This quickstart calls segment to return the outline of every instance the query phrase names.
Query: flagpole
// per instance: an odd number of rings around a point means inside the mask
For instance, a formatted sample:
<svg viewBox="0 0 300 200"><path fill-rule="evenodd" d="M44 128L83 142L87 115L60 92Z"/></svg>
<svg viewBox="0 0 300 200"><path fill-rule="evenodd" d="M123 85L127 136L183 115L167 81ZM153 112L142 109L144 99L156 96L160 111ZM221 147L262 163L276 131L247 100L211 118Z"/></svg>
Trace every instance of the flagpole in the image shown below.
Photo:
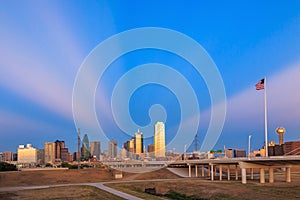
<svg viewBox="0 0 300 200"><path fill-rule="evenodd" d="M268 131L267 122L267 81L265 76L264 79L264 117L265 123L264 121L265 125L265 143L266 153L266 157L268 157L268 133L267 129Z"/></svg>

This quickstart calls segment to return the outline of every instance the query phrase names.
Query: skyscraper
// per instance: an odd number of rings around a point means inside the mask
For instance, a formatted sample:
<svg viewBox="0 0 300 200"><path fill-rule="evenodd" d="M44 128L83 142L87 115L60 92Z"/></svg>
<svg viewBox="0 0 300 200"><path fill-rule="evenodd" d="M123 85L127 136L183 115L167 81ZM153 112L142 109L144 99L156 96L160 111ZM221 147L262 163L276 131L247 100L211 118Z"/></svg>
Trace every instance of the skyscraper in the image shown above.
<svg viewBox="0 0 300 200"><path fill-rule="evenodd" d="M55 143L53 142L46 142L44 145L44 162L47 163L52 163L52 165L55 161Z"/></svg>
<svg viewBox="0 0 300 200"><path fill-rule="evenodd" d="M117 156L117 141L110 141L108 144L108 157L112 158L116 158Z"/></svg>
<svg viewBox="0 0 300 200"><path fill-rule="evenodd" d="M56 140L55 143L55 159L60 160L61 160L61 149L65 148L65 142L63 141Z"/></svg>
<svg viewBox="0 0 300 200"><path fill-rule="evenodd" d="M138 154L144 153L143 152L143 135L140 131L139 129L138 131L135 135L135 140L133 141L135 141L134 145L135 153Z"/></svg>
<svg viewBox="0 0 300 200"><path fill-rule="evenodd" d="M32 147L32 145L31 144L27 144L26 147L23 145L19 145L18 152L18 164L21 164L25 166L29 166L36 165L37 161L37 149Z"/></svg>
<svg viewBox="0 0 300 200"><path fill-rule="evenodd" d="M154 155L157 157L165 157L165 151L166 153L165 146L165 126L163 122L156 122L155 126L154 135L154 151L155 149Z"/></svg>
<svg viewBox="0 0 300 200"><path fill-rule="evenodd" d="M100 141L91 141L90 144L90 152L91 156L96 156L97 159L100 160L101 147L100 146Z"/></svg>
<svg viewBox="0 0 300 200"><path fill-rule="evenodd" d="M83 159L87 160L88 158L89 160L90 155L89 140L87 134L85 134L83 138L82 145L82 155Z"/></svg>

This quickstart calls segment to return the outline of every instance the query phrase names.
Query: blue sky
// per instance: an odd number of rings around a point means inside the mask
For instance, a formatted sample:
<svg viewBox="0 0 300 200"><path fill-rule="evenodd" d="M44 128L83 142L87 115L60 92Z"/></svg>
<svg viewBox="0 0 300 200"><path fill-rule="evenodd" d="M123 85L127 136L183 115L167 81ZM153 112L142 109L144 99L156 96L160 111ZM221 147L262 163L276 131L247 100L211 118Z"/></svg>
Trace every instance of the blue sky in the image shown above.
<svg viewBox="0 0 300 200"><path fill-rule="evenodd" d="M182 33L199 42L216 64L224 83L227 99L227 110L224 128L214 148L218 149L224 146L242 149L247 149L248 134L252 134L252 149L259 149L264 143L263 104L263 91L255 91L254 84L266 75L268 82L268 108L269 140L279 141L274 132L277 126L284 126L287 131L285 137L286 141L299 140L300 98L299 90L300 80L300 3L295 1L166 1L18 1L1 1L0 12L0 92L1 96L0 107L0 151L16 151L19 144L30 143L39 148L43 148L44 142L53 141L57 139L64 140L71 151L76 151L76 127L74 123L72 111L72 92L77 73L84 60L95 47L113 35L133 28L152 27L160 27L174 30ZM110 114L110 101L113 88L122 75L136 66L148 63L160 63L172 67L189 80L198 97L201 117L198 132L200 145L209 125L211 103L208 90L201 76L197 75L189 63L174 54L153 49L146 49L128 53L112 63L101 79L97 88L95 105L98 119L103 125L104 134L111 139L117 139L122 144L134 131L125 134L117 128ZM166 131L168 140L173 137L180 121L180 107L175 95L166 88L153 84L140 87L132 96L128 107L135 123L143 127L150 122L148 112L151 105L160 104L164 106L166 114ZM184 144L179 142L169 149L183 150ZM97 133L91 133L91 140L98 140ZM102 150L107 147L106 141L100 141L104 144ZM189 122L185 124L194 123L192 115ZM148 136L153 133L143 133ZM152 142L150 137L146 142Z"/></svg>

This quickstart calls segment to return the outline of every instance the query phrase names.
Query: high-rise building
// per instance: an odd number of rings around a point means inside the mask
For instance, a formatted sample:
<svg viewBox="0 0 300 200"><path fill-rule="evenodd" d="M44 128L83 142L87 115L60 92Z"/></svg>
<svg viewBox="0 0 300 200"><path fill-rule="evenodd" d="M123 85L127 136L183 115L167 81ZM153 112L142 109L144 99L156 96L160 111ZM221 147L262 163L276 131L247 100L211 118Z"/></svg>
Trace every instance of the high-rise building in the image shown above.
<svg viewBox="0 0 300 200"><path fill-rule="evenodd" d="M156 122L154 130L154 148L155 152L154 153L155 157L165 157L165 151L166 153L165 146L165 126L163 122Z"/></svg>
<svg viewBox="0 0 300 200"><path fill-rule="evenodd" d="M13 161L13 152L3 152L3 161L8 162Z"/></svg>
<svg viewBox="0 0 300 200"><path fill-rule="evenodd" d="M84 160L88 160L90 156L89 140L87 134L85 134L82 141L82 157Z"/></svg>
<svg viewBox="0 0 300 200"><path fill-rule="evenodd" d="M23 145L19 145L18 152L18 164L20 164L28 166L32 165L36 165L37 161L37 149L32 147L32 145L31 144L27 144L26 147Z"/></svg>
<svg viewBox="0 0 300 200"><path fill-rule="evenodd" d="M65 142L63 141L56 140L55 143L55 159L57 160L61 160L61 149L65 148Z"/></svg>
<svg viewBox="0 0 300 200"><path fill-rule="evenodd" d="M56 144L53 142L46 142L44 145L44 162L47 163L52 163L52 165L55 161L55 155L56 153L55 148Z"/></svg>
<svg viewBox="0 0 300 200"><path fill-rule="evenodd" d="M135 151L133 151L137 154L140 154L144 152L143 149L143 135L140 131L139 129L138 131L135 135L134 146Z"/></svg>
<svg viewBox="0 0 300 200"><path fill-rule="evenodd" d="M90 144L90 153L92 157L95 156L99 161L100 159L101 148L100 145L100 141L91 141Z"/></svg>
<svg viewBox="0 0 300 200"><path fill-rule="evenodd" d="M117 141L109 141L108 146L108 157L111 158L116 158L117 156Z"/></svg>
<svg viewBox="0 0 300 200"><path fill-rule="evenodd" d="M61 151L61 161L64 162L69 162L70 161L69 156L68 148L62 148Z"/></svg>
<svg viewBox="0 0 300 200"><path fill-rule="evenodd" d="M44 164L44 160L45 156L44 153L44 149L38 149L37 152L37 164L41 165Z"/></svg>
<svg viewBox="0 0 300 200"><path fill-rule="evenodd" d="M152 144L148 144L148 146L147 150L148 156L153 157L154 155L154 145Z"/></svg>

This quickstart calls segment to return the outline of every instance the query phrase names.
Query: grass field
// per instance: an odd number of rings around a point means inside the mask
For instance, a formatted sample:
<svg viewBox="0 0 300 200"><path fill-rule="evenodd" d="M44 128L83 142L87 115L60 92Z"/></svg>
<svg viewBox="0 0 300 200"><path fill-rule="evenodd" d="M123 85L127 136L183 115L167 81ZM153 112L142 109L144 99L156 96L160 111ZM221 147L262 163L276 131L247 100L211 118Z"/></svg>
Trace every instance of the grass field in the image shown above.
<svg viewBox="0 0 300 200"><path fill-rule="evenodd" d="M73 183L77 183L98 182L109 181L114 180L113 172L107 169L103 168L96 168L94 169L86 169L76 170L78 169L70 170L65 170L53 171L55 170L47 171L20 171L4 172L0 172L0 187L17 186L24 186L47 185L60 184Z"/></svg>
<svg viewBox="0 0 300 200"><path fill-rule="evenodd" d="M147 182L123 183L111 184L106 185L144 199L162 199L164 195L169 195L170 199L253 199L257 200L264 199L300 199L300 174L292 174L292 183L288 183L284 182L284 174L275 174L275 183L271 184L260 184L257 175L256 180L252 181L248 180L246 185L241 184L241 181L216 181L212 182L201 178L188 179L184 179L176 181L164 181L158 182L152 181L149 179L171 179L179 177L166 169L161 169L156 171L139 174L124 173L123 180L150 180ZM61 171L27 171L5 172L0 172L0 187L20 186L49 185L71 183L106 182L114 180L114 171L104 168L96 169L67 170ZM60 199L121 199L99 189L89 186L68 186L66 187L53 187L44 189L26 190L10 192L0 192L0 199L39 199L37 200L45 199L49 200ZM144 192L146 188L155 188L158 196L151 195ZM292 169L299 172L299 169Z"/></svg>
<svg viewBox="0 0 300 200"><path fill-rule="evenodd" d="M117 200L122 199L107 192L94 187L88 186L68 186L66 187L57 187L42 189L29 190L25 190L10 192L0 192L0 199L3 200L55 200L78 199L91 200L100 199L107 200L111 200L115 199Z"/></svg>
<svg viewBox="0 0 300 200"><path fill-rule="evenodd" d="M145 199L160 199L159 196L150 195L145 193L145 188L155 188L157 193L162 195L166 194L171 195L171 199L213 199L248 200L246 199L264 200L269 199L267 200L287 199L291 200L296 199L300 199L300 182L292 183L288 183L282 182L271 184L266 184L262 185L256 182L252 182L245 185L241 184L240 181L233 181L229 182L223 181L222 182L218 181L213 182L204 180L191 179L193 180L174 181L150 182L131 183L115 184L108 184L108 186L116 189L139 197Z"/></svg>

